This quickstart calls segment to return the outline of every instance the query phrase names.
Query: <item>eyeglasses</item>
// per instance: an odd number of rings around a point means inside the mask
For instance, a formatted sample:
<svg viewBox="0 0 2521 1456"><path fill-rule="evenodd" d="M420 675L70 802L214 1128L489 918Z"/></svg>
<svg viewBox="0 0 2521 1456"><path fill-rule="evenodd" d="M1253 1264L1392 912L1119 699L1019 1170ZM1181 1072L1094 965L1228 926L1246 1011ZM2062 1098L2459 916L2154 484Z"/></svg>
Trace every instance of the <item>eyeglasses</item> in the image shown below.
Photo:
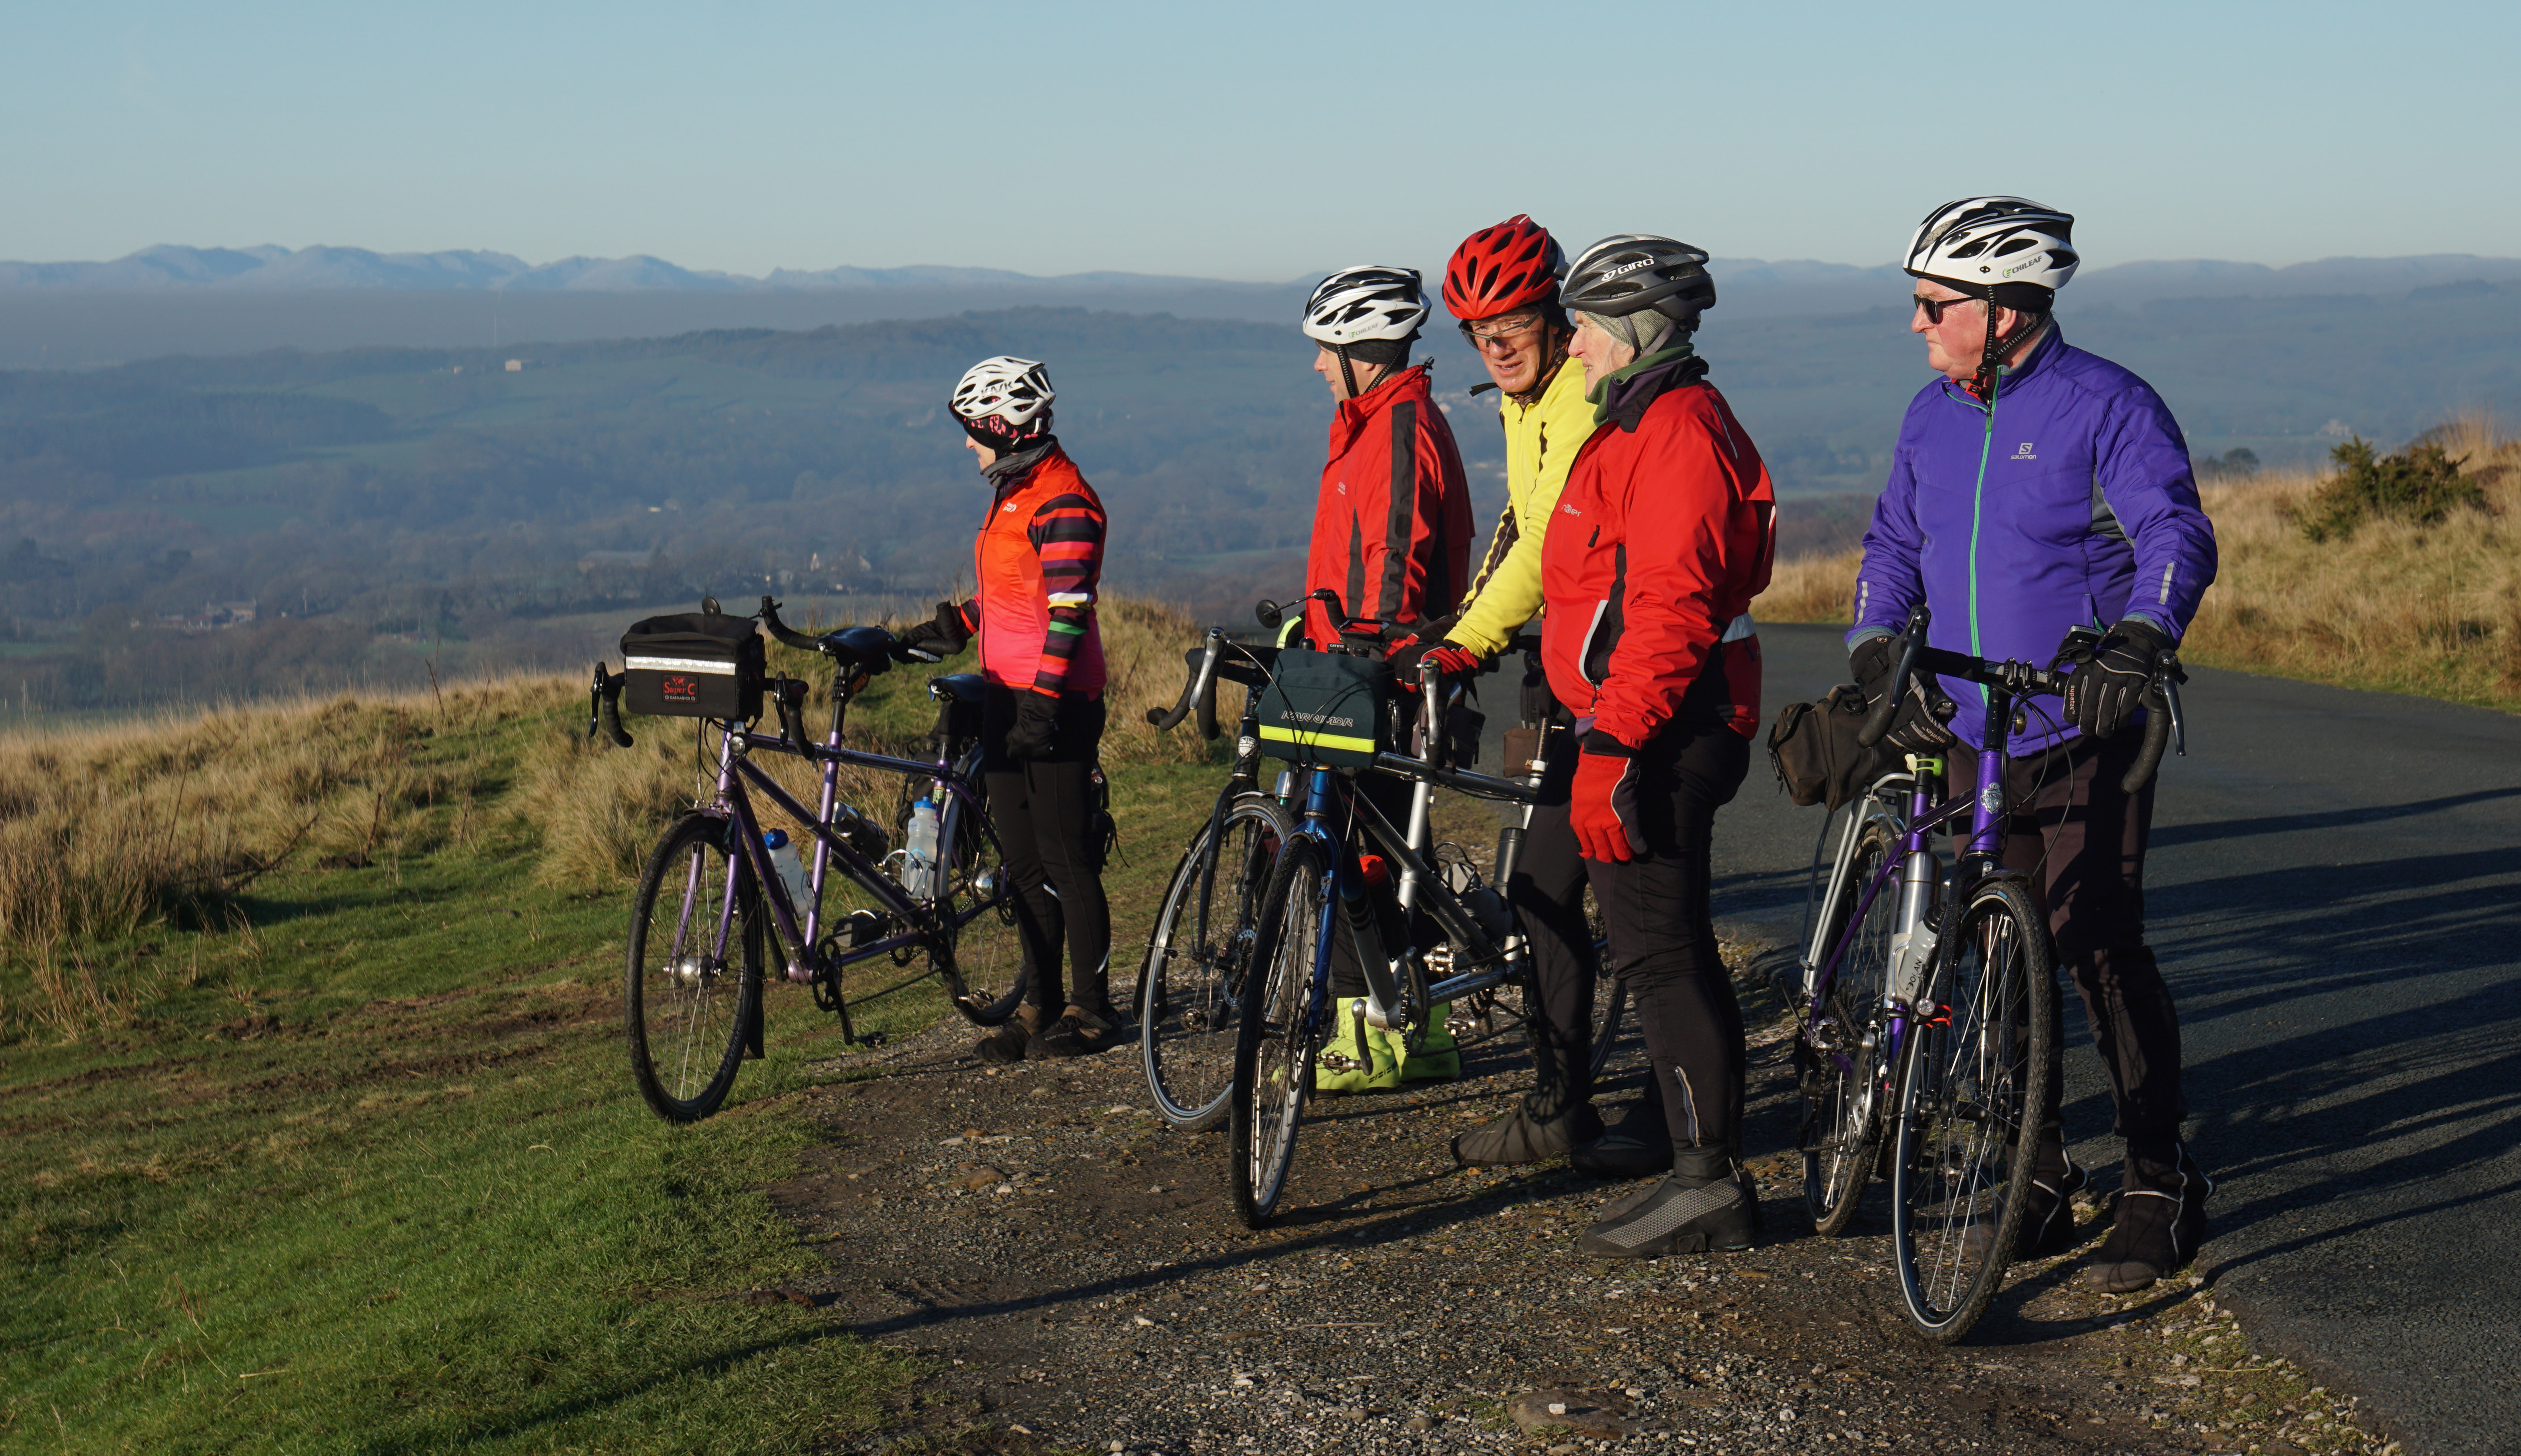
<svg viewBox="0 0 2521 1456"><path fill-rule="evenodd" d="M1967 296L1946 299L1937 299L1920 295L1912 296L1912 304L1925 312L1930 326L1941 325L1945 311L1953 305L1981 301Z"/></svg>
<svg viewBox="0 0 2521 1456"><path fill-rule="evenodd" d="M1536 327L1541 322L1537 315L1528 314L1523 317L1459 324L1461 335L1476 347L1482 344L1509 341Z"/></svg>

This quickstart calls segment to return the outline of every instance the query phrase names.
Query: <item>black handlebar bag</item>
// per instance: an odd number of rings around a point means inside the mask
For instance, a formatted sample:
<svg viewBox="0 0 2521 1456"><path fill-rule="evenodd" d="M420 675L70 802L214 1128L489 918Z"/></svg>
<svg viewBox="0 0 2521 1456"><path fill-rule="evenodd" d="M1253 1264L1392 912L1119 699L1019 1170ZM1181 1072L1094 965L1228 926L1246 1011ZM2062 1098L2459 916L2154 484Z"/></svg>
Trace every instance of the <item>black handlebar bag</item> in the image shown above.
<svg viewBox="0 0 2521 1456"><path fill-rule="evenodd" d="M1396 693L1393 671L1382 659L1289 648L1279 651L1272 675L1260 694L1257 715L1262 754L1310 767L1361 767L1371 765L1378 751L1388 747L1390 715L1387 709Z"/></svg>
<svg viewBox="0 0 2521 1456"><path fill-rule="evenodd" d="M692 613L652 617L634 623L619 641L625 666L623 705L633 712L650 715L750 719L760 716L766 668L764 645L752 618L715 614Z"/></svg>

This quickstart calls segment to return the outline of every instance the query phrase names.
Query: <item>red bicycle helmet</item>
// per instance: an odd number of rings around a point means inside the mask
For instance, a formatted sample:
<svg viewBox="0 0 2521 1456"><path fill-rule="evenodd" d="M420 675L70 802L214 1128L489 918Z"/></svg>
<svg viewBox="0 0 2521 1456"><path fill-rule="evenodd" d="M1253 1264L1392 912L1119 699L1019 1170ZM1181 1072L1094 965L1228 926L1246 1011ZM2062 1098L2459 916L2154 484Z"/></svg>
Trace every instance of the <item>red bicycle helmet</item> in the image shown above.
<svg viewBox="0 0 2521 1456"><path fill-rule="evenodd" d="M1458 246L1448 264L1443 289L1444 302L1456 318L1465 321L1486 318L1537 302L1554 302L1566 264L1565 254L1547 231L1523 213L1475 233Z"/></svg>

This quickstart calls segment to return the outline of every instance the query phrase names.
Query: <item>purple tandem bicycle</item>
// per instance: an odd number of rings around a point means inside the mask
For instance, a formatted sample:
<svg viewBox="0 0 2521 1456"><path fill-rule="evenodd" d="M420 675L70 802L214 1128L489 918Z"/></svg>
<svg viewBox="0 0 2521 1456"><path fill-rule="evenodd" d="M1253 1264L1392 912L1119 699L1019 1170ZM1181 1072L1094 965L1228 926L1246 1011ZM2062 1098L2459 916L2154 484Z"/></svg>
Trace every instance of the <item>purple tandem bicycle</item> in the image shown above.
<svg viewBox="0 0 2521 1456"><path fill-rule="evenodd" d="M1794 1051L1803 1090L1806 1199L1819 1233L1834 1237L1851 1224L1868 1177L1886 1175L1892 1184L1894 1251L1907 1318L1925 1337L1947 1344L1961 1339L1992 1301L2017 1245L2031 1191L2034 1161L2026 1140L2051 1116L2049 1072L2058 992L2046 921L2025 877L2004 867L2007 746L2027 726L2027 699L2062 694L2068 673L2011 660L1996 662L1925 646L1928 613L1918 608L1902 635L1896 675L1858 734L1865 747L1879 743L1917 671L1977 683L1985 692L1984 743L1974 785L1946 799L1946 759L1916 753L1855 798L1803 957L1805 1006ZM2154 775L2169 742L2184 743L2177 687L2185 679L2175 655L2165 654L2148 688L2145 737L2124 782L2131 794ZM1940 832L1961 841L1952 866L1942 865L1934 843Z"/></svg>
<svg viewBox="0 0 2521 1456"><path fill-rule="evenodd" d="M745 718L700 718L703 760L714 751L714 788L669 828L648 860L634 898L625 964L625 1029L632 1074L647 1105L668 1121L696 1121L721 1105L744 1060L762 1055L764 966L775 943L786 980L810 986L818 1009L837 1015L849 1043L880 1045L883 1031L858 1032L853 1010L936 976L958 1011L981 1026L1002 1024L1021 1002L1027 980L1000 846L986 816L978 771L980 679L964 673L932 678L928 691L943 707L933 762L844 748L842 734L849 702L892 663L893 633L865 625L810 635L787 628L767 597L756 615L776 640L833 662L831 726L819 741L809 738L802 719L807 683L782 674L762 685L781 731L761 734ZM885 831L840 798L843 765L901 778L901 818L932 816L934 851L903 823L903 848L890 848ZM591 696L589 735L601 727L618 747L632 747L619 720L622 678L597 664ZM810 810L757 761L768 754L801 757L819 768L819 807ZM848 968L881 961L921 970L872 990L844 989ZM789 841L787 827L766 828L754 800L756 792L810 840Z"/></svg>

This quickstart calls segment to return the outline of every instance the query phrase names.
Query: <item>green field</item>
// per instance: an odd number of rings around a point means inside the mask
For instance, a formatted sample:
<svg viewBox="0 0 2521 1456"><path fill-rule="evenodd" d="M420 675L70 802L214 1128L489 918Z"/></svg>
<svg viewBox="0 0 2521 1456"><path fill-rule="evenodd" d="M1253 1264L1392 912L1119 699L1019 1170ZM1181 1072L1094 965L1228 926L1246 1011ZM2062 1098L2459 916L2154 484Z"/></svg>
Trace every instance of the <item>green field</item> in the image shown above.
<svg viewBox="0 0 2521 1456"><path fill-rule="evenodd" d="M573 732L576 708L563 697L546 710L430 738L431 760L463 767L482 797L443 805L439 849L364 867L273 872L196 928L159 917L133 933L18 949L0 970L0 1126L11 1152L0 1194L0 1449L86 1451L776 1451L881 1426L918 1368L855 1339L819 1309L740 1299L820 1259L761 1197L816 1134L789 1094L848 1073L829 1065L846 1048L800 988L771 988L766 1059L747 1066L727 1111L691 1128L665 1126L636 1100L621 1048L618 1009L626 884L544 883L541 828L506 811L536 737ZM1124 948L1216 777L1208 765L1118 767L1113 774L1128 841L1110 877ZM941 998L920 993L883 1004L871 1024L899 1033L940 1015ZM918 696L898 690L871 707L870 727L912 720Z"/></svg>

